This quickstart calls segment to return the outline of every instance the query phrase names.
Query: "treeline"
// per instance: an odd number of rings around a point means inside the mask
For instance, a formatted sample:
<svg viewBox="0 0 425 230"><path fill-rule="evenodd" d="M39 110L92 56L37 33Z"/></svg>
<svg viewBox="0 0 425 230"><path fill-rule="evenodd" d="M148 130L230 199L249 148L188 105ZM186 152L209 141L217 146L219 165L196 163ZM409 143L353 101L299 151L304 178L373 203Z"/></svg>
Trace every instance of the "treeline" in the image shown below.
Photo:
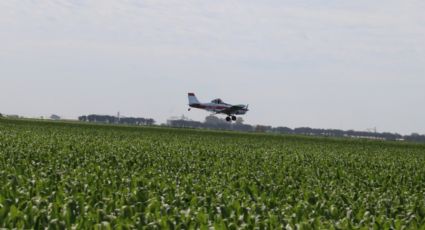
<svg viewBox="0 0 425 230"><path fill-rule="evenodd" d="M420 135L416 133L412 133L411 135L402 135L397 133L381 132L377 132L357 131L351 130L327 129L319 129L304 127L292 129L285 127L279 127L275 128L271 128L271 132L299 135L323 136L342 137L364 138L371 139L375 139L395 141L406 141L425 142L425 135Z"/></svg>
<svg viewBox="0 0 425 230"><path fill-rule="evenodd" d="M155 124L155 120L151 118L143 118L127 117L123 117L121 118L113 116L105 115L87 115L89 116L84 115L84 116L77 117L79 121L86 122L104 123L111 124L117 124L138 125L153 125Z"/></svg>
<svg viewBox="0 0 425 230"><path fill-rule="evenodd" d="M394 140L402 140L403 136L399 134L389 133L382 133L374 132L360 131L348 130L348 131L336 129L318 129L306 127L303 127L292 129L285 127L278 127L276 128L272 128L272 132L284 133L298 135L324 136L341 137L369 138L370 139Z"/></svg>
<svg viewBox="0 0 425 230"><path fill-rule="evenodd" d="M348 130L348 131L336 129L320 129L305 127L301 127L292 129L288 127L277 127L258 125L254 126L246 124L243 124L243 120L240 118L234 123L229 123L222 119L212 116L208 116L204 122L200 122L183 119L168 120L167 125L174 127L199 128L213 129L230 130L250 132L262 132L283 134L300 135L317 136L340 137L362 138L382 140L401 141L405 140L406 141L425 142L425 135L421 135L414 133L410 135L400 135L402 134L383 132L384 133L374 132L360 131Z"/></svg>
<svg viewBox="0 0 425 230"><path fill-rule="evenodd" d="M239 117L237 121L234 123L230 123L226 121L223 119L218 118L214 116L210 116L206 117L205 122L201 122L184 119L172 119L167 121L167 126L186 128L197 128L212 129L227 130L231 130L249 132L253 131L253 127L250 125L243 124L243 120Z"/></svg>

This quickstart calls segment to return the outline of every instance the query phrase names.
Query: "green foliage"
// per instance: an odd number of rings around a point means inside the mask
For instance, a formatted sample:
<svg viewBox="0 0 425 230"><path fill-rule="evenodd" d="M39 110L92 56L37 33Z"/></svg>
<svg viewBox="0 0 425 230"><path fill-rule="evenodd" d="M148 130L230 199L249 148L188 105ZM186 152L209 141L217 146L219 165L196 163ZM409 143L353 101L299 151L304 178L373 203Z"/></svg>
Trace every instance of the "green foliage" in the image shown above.
<svg viewBox="0 0 425 230"><path fill-rule="evenodd" d="M69 229L73 228L116 229L255 229L406 229L425 228L425 146L417 144L314 138L159 128L145 128L8 120L0 120L0 228L30 228Z"/></svg>

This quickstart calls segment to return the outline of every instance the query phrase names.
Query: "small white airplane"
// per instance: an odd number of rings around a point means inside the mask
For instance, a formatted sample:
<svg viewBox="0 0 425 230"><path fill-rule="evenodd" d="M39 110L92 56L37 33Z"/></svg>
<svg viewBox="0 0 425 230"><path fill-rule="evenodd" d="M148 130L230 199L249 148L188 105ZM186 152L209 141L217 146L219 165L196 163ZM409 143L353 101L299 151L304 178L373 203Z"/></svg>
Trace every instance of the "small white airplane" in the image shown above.
<svg viewBox="0 0 425 230"><path fill-rule="evenodd" d="M189 104L190 108L187 110L190 111L192 107L193 108L201 109L218 114L223 114L227 115L226 120L227 121L229 122L237 120L235 115L242 115L246 114L249 110L248 109L248 105L232 105L225 103L220 99L215 99L213 100L209 103L200 103L194 93L188 93Z"/></svg>

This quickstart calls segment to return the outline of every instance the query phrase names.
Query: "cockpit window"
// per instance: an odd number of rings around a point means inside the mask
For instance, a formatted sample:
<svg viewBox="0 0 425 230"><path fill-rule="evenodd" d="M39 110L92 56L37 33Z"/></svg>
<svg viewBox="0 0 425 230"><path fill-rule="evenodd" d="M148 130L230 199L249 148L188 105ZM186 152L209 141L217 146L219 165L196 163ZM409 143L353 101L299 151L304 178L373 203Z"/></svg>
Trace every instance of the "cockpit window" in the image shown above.
<svg viewBox="0 0 425 230"><path fill-rule="evenodd" d="M221 99L216 99L212 101L212 103L217 104L222 104L223 103Z"/></svg>

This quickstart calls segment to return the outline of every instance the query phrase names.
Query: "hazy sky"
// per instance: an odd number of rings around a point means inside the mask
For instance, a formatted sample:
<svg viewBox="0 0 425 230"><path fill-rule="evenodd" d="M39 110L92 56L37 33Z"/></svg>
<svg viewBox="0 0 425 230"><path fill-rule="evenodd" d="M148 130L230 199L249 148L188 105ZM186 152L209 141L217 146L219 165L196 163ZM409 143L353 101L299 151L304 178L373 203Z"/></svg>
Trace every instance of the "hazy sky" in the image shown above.
<svg viewBox="0 0 425 230"><path fill-rule="evenodd" d="M48 116L53 113L70 118L85 114L115 114L120 110L122 115L151 117L162 123L171 116L184 115L195 120L203 120L208 113L203 111L187 111L187 92L195 92L200 100L208 101L220 96L225 102L250 104L250 111L244 118L247 123L294 127L307 126L314 127L365 130L376 126L379 131L407 133L414 132L425 133L425 0L359 0L353 1L331 0L186 0L1 0L0 5L0 113L30 116Z"/></svg>

